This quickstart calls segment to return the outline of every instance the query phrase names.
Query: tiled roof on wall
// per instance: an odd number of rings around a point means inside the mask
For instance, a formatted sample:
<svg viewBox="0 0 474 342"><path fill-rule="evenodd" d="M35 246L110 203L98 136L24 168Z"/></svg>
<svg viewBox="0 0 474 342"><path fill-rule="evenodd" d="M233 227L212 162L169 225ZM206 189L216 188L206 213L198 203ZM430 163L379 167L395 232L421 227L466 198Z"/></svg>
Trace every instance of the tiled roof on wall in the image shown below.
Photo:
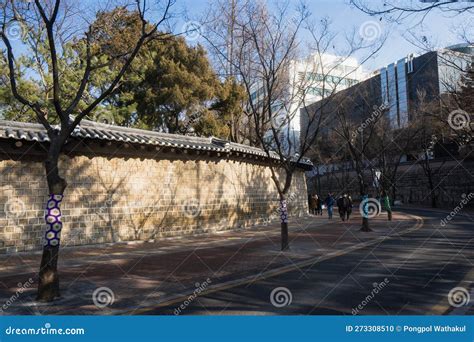
<svg viewBox="0 0 474 342"><path fill-rule="evenodd" d="M145 145L150 145L168 147L183 149L208 151L223 152L233 152L264 157L268 157L262 149L241 144L231 142L213 137L207 138L165 133L98 123L87 120L82 120L80 126L76 127L72 134L72 138L84 139L103 140L115 142L124 142ZM12 139L21 141L42 142L48 142L49 138L45 129L41 124L33 123L27 123L12 121L0 120L0 139ZM312 163L309 160L305 159L300 161L301 166L305 168L311 167ZM272 152L271 159L279 159L278 154Z"/></svg>

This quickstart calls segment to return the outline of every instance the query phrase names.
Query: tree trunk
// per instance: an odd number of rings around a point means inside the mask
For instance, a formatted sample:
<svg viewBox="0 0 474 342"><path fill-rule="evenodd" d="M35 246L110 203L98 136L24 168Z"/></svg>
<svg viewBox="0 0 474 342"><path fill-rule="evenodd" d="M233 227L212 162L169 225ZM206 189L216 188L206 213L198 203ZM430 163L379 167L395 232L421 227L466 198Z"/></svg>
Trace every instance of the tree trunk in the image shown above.
<svg viewBox="0 0 474 342"><path fill-rule="evenodd" d="M431 195L431 207L433 208L437 208L437 199L435 194L433 192Z"/></svg>
<svg viewBox="0 0 474 342"><path fill-rule="evenodd" d="M281 250L284 251L289 249L288 228L288 217L287 204L286 199L280 199L280 208L281 230Z"/></svg>
<svg viewBox="0 0 474 342"><path fill-rule="evenodd" d="M59 176L58 165L59 155L61 148L61 144L57 141L53 140L50 146L47 159L45 162L45 166L49 191L49 197L46 206L45 216L46 228L42 259L40 264L37 300L42 301L51 301L60 296L59 285L59 279L57 271L57 266L60 243L60 236L62 228L60 205L63 198L63 194L67 184L65 180Z"/></svg>
<svg viewBox="0 0 474 342"><path fill-rule="evenodd" d="M369 221L368 217L363 217L362 220L362 226L360 230L364 232L369 232L373 230L371 229L370 229L369 225Z"/></svg>
<svg viewBox="0 0 474 342"><path fill-rule="evenodd" d="M360 205L362 205L362 226L360 230L360 231L367 232L373 231L370 229L369 222L369 198L367 194L363 193L362 197L361 195L362 200Z"/></svg>
<svg viewBox="0 0 474 342"><path fill-rule="evenodd" d="M392 188L392 197L391 204L394 205L395 205L396 195L396 188L394 185Z"/></svg>
<svg viewBox="0 0 474 342"><path fill-rule="evenodd" d="M432 178L430 175L429 180L430 193L431 201L431 206L432 208L436 208L437 206L437 199L436 197L434 183Z"/></svg>
<svg viewBox="0 0 474 342"><path fill-rule="evenodd" d="M369 200L366 183L365 182L363 173L362 168L359 161L356 158L356 166L355 164L359 185L359 189L361 200L360 206L362 206L361 210L362 214L362 226L360 230L364 232L368 232L372 231L369 226L368 208ZM354 152L353 155L357 155Z"/></svg>

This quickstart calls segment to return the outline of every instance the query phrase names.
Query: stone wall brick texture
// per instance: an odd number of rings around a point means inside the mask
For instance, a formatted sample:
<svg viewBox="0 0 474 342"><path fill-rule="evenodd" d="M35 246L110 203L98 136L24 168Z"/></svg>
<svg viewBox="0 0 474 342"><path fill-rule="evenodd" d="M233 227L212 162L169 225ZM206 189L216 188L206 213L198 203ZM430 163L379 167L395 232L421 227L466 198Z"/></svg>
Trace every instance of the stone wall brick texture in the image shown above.
<svg viewBox="0 0 474 342"><path fill-rule="evenodd" d="M203 233L236 228L247 228L271 219L278 220L278 196L268 166L244 161L222 160L182 160L92 157L80 156L71 157L63 156L60 162L60 169L68 184L61 207L63 227L60 245L65 246L157 239L169 236ZM43 164L23 157L21 161L0 160L0 253L10 253L41 249L46 226L44 222L44 209L48 196ZM292 216L307 215L307 192L304 171L297 171L294 176L289 195L290 226Z"/></svg>

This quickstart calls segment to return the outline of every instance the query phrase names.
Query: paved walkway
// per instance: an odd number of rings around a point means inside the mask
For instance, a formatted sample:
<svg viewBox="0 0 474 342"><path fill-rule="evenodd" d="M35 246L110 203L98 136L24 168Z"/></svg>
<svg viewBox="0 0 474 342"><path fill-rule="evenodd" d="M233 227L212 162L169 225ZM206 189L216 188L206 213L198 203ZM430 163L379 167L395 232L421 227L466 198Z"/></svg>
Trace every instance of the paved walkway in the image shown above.
<svg viewBox="0 0 474 342"><path fill-rule="evenodd" d="M411 229L398 236L368 242L366 247L350 250L322 261L318 258L319 262L298 262L293 269L250 281L205 290L192 300L181 298L135 311L135 313L155 315L173 314L188 315L383 315L472 315L474 308L474 243L472 219L470 214L459 213L446 225L440 225L440 221L446 216L446 212L418 209L410 211L423 217L422 228Z"/></svg>
<svg viewBox="0 0 474 342"><path fill-rule="evenodd" d="M365 246L370 243L420 226L420 218L414 215L395 213L393 221L388 222L384 213L371 221L372 233L360 232L360 217L356 212L349 222L342 222L336 217L330 221L324 216L311 216L290 220L290 251L282 253L280 249L279 223L275 223L242 230L206 235L159 240L153 243L138 243L62 248L59 265L62 294L62 298L52 303L37 303L33 300L37 283L36 273L40 258L40 253L24 253L0 257L0 304L10 302L2 314L104 314L139 313L142 308L160 304L192 293L198 288L229 284L253 277L257 278L271 272L293 267L305 261L316 262ZM98 303L110 304L102 308L94 304L93 292L102 287L108 288L98 290ZM33 285L19 293L19 284L23 284L33 278Z"/></svg>

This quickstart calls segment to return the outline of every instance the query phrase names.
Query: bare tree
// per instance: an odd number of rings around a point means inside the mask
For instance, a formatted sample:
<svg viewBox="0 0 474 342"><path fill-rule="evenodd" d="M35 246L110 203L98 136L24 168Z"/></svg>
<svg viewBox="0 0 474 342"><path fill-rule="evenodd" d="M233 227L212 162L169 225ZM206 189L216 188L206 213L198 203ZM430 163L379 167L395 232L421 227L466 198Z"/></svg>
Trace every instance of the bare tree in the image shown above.
<svg viewBox="0 0 474 342"><path fill-rule="evenodd" d="M457 37L462 42L472 45L474 31L472 20L472 14L474 14L474 5L469 1L458 1L454 0L446 1L415 1L403 2L395 0L385 1L378 3L373 1L361 0L350 0L350 3L355 7L368 15L386 19L389 22L397 24L404 24L407 28L403 35L405 39L420 49L427 51L433 50L435 46L435 39L431 38L424 28L424 24L431 15L435 13L441 14L447 17L456 19L450 29ZM463 16L466 20L459 20L459 16Z"/></svg>
<svg viewBox="0 0 474 342"><path fill-rule="evenodd" d="M236 52L237 58L234 67L246 89L249 96L249 102L247 106L247 113L253 125L258 144L269 157L278 157L283 173L279 172L276 168L271 167L272 179L279 195L281 226L281 249L286 251L289 247L288 228L287 196L297 164L301 161L302 156L293 156L289 153L292 149L288 123L294 113L287 112L296 95L288 90L290 62L295 59L298 46L298 34L309 14L304 6L300 7L295 16L291 16L289 6L283 6L271 12L261 3L247 5L245 12L245 20L241 22L238 30L242 38L241 43ZM301 94L298 88L297 95Z"/></svg>
<svg viewBox="0 0 474 342"><path fill-rule="evenodd" d="M90 23L82 11L71 11L72 3L59 0L39 1L34 2L9 0L2 3L1 12L1 36L4 47L2 54L8 64L10 87L15 98L34 112L38 121L45 127L49 138L49 143L45 164L46 177L50 195L46 205L47 213L45 218L48 228L39 273L38 300L51 301L60 295L57 267L59 247L59 237L62 227L60 206L67 184L66 180L60 175L58 163L61 152L74 130L84 117L88 115L119 86L123 76L143 45L152 39L167 36L157 30L168 18L173 1L169 0L162 4L157 5L162 14L155 23L148 22L145 14L151 9L147 2L138 0L130 4L125 4L124 8L133 8L140 21L133 34L127 36L135 38L128 42L124 51L110 55L105 61L102 54L108 37L107 26L99 27L94 22ZM51 77L51 90L43 89L44 93L36 99L30 98L21 93L17 85L18 75L17 65L14 49L19 44L12 44L8 29L15 24L20 24L23 30L30 35L47 42L47 58L43 61L38 62L37 75ZM112 64L117 66L116 72L101 88L94 91L95 97L84 97L91 79L97 71ZM79 84L73 96L64 96L66 86L62 71L67 67L72 68L79 67L82 73ZM68 65L65 44L73 41L83 43L83 51L79 57L81 61L80 65ZM48 102L53 103L50 111ZM97 17L103 12L97 10ZM125 29L133 30L135 28L127 27ZM82 20L85 25L78 24ZM84 28L84 34L79 32Z"/></svg>
<svg viewBox="0 0 474 342"><path fill-rule="evenodd" d="M412 121L400 129L393 129L385 116L376 123L374 141L372 149L375 157L371 162L372 178L377 179L376 185L379 194L383 193L390 194L393 202L396 198L397 184L399 177L399 168L402 163L412 151L413 145L413 141L420 131L420 127Z"/></svg>
<svg viewBox="0 0 474 342"><path fill-rule="evenodd" d="M453 15L465 13L472 13L474 10L474 5L468 1L458 1L454 0L444 1L419 1L401 2L396 0L384 1L383 4L365 0L351 0L350 3L363 12L372 16L384 16L388 19L399 23L411 17L415 16L419 19L417 23L422 23L430 13L437 11Z"/></svg>
<svg viewBox="0 0 474 342"><path fill-rule="evenodd" d="M415 155L417 164L421 166L428 186L431 205L434 208L438 206L438 197L442 170L446 163L450 159L455 159L453 155L440 157L436 153L437 147L445 150L444 144L449 140L451 129L446 120L441 119L444 111L439 101L438 97L430 100L426 99L423 93L418 93L419 103L414 114L414 121L413 125L417 133L412 140L411 147L412 155Z"/></svg>
<svg viewBox="0 0 474 342"><path fill-rule="evenodd" d="M449 54L440 61L446 71L440 78L440 85L444 88L444 92L435 99L440 109L427 113L450 131L446 133L450 140L457 143L460 149L465 149L464 153L467 157L472 151L472 145L474 142L474 122L471 118L474 112L474 57L467 55L458 56ZM433 107L433 103L428 106Z"/></svg>
<svg viewBox="0 0 474 342"><path fill-rule="evenodd" d="M231 64L231 70L245 87L249 100L245 109L256 145L263 149L268 157L277 157L278 167L271 167L272 179L277 190L281 217L281 250L289 249L287 199L294 172L309 150L313 149L322 123L326 118L323 112L325 105L312 112L304 112L305 127L300 131L294 127L294 123L300 121L300 109L318 98L332 97L345 77L357 70L349 70L337 79L330 77L338 66L361 49L369 49L378 44L364 42L352 32L344 42L349 47L330 65L326 65L325 56L336 43L335 35L330 31L330 22L326 19L319 20L317 25L313 24L310 13L304 3L300 3L294 10L286 3L276 3L271 11L261 2L245 2L232 22L233 32L232 53L222 49L222 42L227 40L221 34L216 41L214 33L204 38L225 63ZM306 47L299 36L306 30L311 38ZM318 90L317 97L310 93ZM371 49L371 55L379 49Z"/></svg>
<svg viewBox="0 0 474 342"><path fill-rule="evenodd" d="M346 97L341 102L335 110L334 115L336 123L332 125L332 129L348 148L352 159L354 169L356 173L358 182L359 192L361 199L364 213L368 210L367 207L369 185L367 182L366 173L371 170L371 161L373 158L373 151L370 151L374 141L377 124L381 119L382 115L375 115L373 111L370 117L370 120L366 120L362 130L358 128L361 127L360 118L355 117L353 114L354 103L351 99ZM361 231L371 231L369 224L369 216L366 214L362 216L362 224ZM367 99L368 93L363 94L359 92L351 95L357 98L361 98L364 103L370 103Z"/></svg>
<svg viewBox="0 0 474 342"><path fill-rule="evenodd" d="M237 58L236 52L243 39L241 35L242 31L238 29L241 24L246 12L246 8L250 5L250 0L217 0L209 4L205 11L199 18L200 32L204 39L204 43L208 48L209 56L213 63L214 68L219 77L224 80L231 80L240 84L241 80L234 66ZM231 113L230 124L230 140L240 143L250 143L255 141L252 136L252 130L250 126L249 118L243 113ZM242 107L245 106L245 101L242 101Z"/></svg>
<svg viewBox="0 0 474 342"><path fill-rule="evenodd" d="M222 77L239 77L238 73L235 72L234 65L237 57L235 53L242 39L241 32L238 28L244 19L246 9L249 5L249 0L232 0L228 1L218 0L210 3L206 11L199 20L201 27L201 33L209 43L209 54L214 64L217 73Z"/></svg>

